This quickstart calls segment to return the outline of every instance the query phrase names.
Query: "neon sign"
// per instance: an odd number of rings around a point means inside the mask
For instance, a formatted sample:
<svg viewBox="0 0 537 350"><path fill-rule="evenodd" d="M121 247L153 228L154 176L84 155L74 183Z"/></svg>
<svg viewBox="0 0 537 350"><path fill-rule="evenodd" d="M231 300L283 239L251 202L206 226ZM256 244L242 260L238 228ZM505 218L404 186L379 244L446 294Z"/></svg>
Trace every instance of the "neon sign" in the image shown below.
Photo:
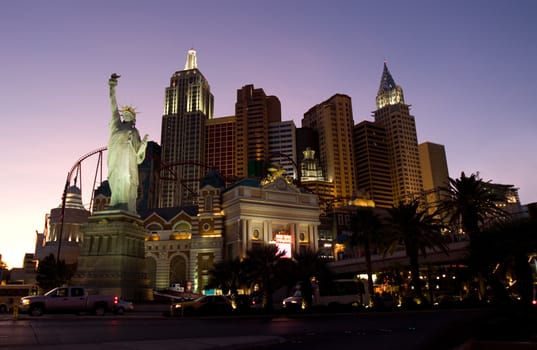
<svg viewBox="0 0 537 350"><path fill-rule="evenodd" d="M292 237L290 234L278 233L274 235L275 241L275 243L278 248L278 252L285 252L285 254L281 257L290 258L292 257L292 251L291 247L292 243Z"/></svg>

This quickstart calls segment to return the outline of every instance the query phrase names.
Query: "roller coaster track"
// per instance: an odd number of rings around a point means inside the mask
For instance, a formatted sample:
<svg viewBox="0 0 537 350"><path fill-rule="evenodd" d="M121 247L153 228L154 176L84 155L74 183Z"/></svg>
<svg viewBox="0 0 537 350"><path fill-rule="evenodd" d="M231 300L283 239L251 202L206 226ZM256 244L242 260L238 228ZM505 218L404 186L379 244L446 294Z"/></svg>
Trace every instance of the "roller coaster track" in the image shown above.
<svg viewBox="0 0 537 350"><path fill-rule="evenodd" d="M91 197L89 207L89 211L92 211L94 196L95 185L97 181L97 176L100 170L100 178L102 184L102 174L103 152L107 150L107 147L101 147L97 149L87 153L78 159L69 171L67 175L66 181L63 192L62 197L60 220L60 225L58 243L58 248L56 257L57 261L60 261L60 257L62 240L65 214L65 210L67 195L74 172L76 174L74 182L75 187L79 178L80 180L80 190L82 196L82 162L93 155L99 154L93 183L93 187L91 191Z"/></svg>

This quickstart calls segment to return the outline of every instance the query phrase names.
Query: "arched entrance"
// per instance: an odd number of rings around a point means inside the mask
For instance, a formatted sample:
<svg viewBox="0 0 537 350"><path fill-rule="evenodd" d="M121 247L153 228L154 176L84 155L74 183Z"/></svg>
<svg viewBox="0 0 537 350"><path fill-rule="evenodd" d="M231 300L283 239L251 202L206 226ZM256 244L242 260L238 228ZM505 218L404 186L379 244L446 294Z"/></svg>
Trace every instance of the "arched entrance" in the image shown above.
<svg viewBox="0 0 537 350"><path fill-rule="evenodd" d="M185 257L180 255L176 255L178 256L173 257L170 263L169 282L170 284L179 283L183 286L186 284L187 278L187 261Z"/></svg>

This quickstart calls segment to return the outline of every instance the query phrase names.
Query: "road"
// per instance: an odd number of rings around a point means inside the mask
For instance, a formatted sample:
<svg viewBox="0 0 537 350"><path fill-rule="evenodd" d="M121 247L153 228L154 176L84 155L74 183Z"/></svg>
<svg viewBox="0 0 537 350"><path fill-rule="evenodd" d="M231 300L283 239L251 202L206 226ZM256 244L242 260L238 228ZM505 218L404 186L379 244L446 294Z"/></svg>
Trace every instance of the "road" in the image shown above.
<svg viewBox="0 0 537 350"><path fill-rule="evenodd" d="M119 316L109 315L105 317L65 315L47 315L40 317L21 317L17 320L6 318L0 321L0 349L72 348L79 343L101 348L101 344L127 341L133 344L151 341L165 341L179 348L182 342L193 339L236 339L248 337L271 337L282 340L263 346L267 349L328 349L334 345L351 348L406 349L452 349L464 340L465 326L484 315L479 311L465 310L438 310L434 311L402 312L274 316L262 316L169 318L158 314L134 314ZM121 347L125 349L134 349L134 347Z"/></svg>

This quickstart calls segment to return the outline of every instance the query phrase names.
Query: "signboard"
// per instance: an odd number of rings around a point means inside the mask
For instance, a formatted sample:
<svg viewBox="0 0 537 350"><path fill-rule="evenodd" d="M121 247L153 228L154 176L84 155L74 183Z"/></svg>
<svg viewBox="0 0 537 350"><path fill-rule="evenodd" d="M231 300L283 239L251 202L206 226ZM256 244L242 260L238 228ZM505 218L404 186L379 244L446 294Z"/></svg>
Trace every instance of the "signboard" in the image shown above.
<svg viewBox="0 0 537 350"><path fill-rule="evenodd" d="M275 235L275 243L278 248L279 253L280 252L285 251L285 254L281 257L290 258L292 257L292 235L288 234L279 233Z"/></svg>

